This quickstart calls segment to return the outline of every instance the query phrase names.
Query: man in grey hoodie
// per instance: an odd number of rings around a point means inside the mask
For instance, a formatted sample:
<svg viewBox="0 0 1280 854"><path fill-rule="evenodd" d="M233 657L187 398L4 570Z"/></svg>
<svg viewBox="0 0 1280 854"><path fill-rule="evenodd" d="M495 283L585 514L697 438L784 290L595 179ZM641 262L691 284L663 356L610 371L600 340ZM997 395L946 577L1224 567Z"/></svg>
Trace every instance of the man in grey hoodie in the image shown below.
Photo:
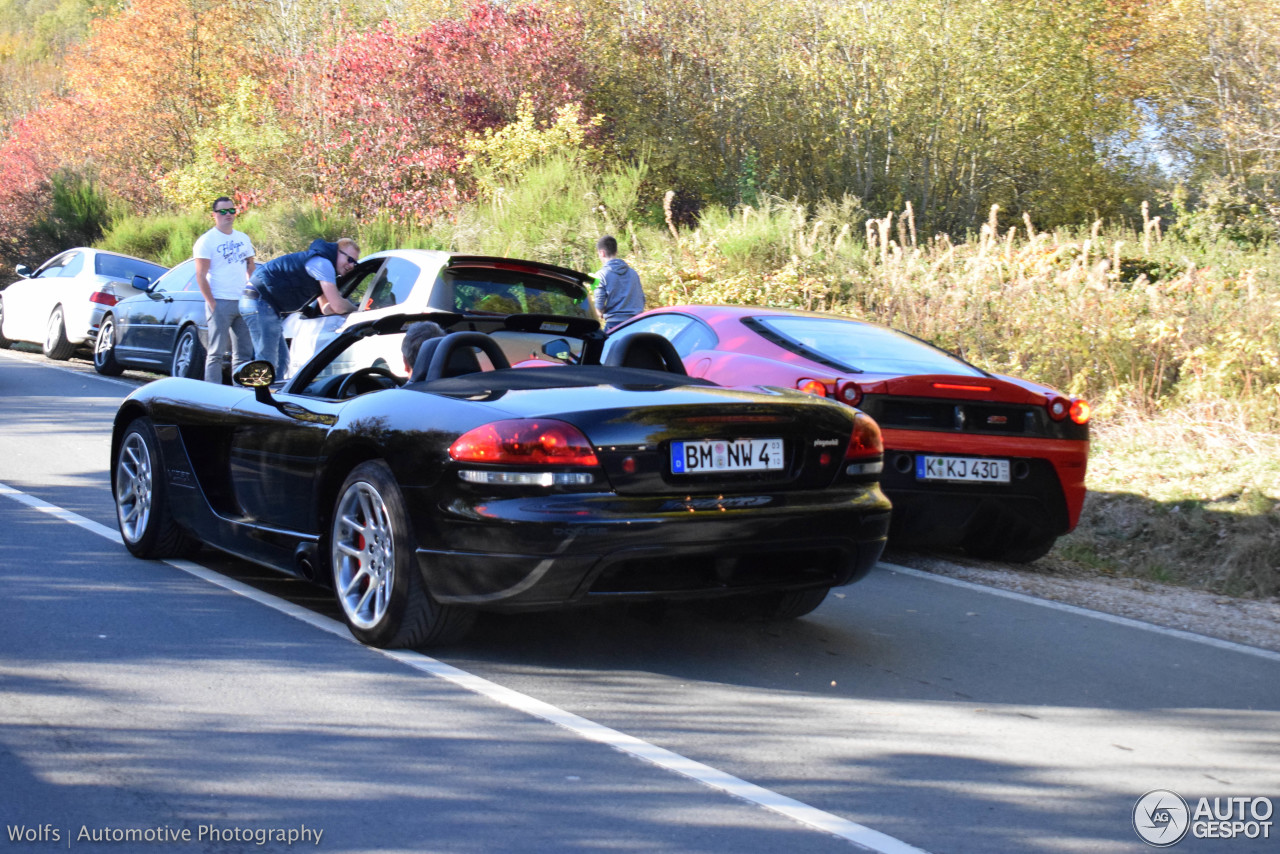
<svg viewBox="0 0 1280 854"><path fill-rule="evenodd" d="M606 332L644 310L645 299L638 273L623 260L617 257L618 245L614 236L605 235L596 242L597 254L605 266L594 274L598 284L594 293L594 304L604 321Z"/></svg>

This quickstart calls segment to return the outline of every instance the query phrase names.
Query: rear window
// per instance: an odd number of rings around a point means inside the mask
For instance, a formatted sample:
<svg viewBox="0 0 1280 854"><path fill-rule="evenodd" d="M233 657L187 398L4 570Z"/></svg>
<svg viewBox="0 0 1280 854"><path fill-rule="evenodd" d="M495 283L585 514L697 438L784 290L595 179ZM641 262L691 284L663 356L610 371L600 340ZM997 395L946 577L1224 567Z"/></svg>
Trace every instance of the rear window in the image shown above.
<svg viewBox="0 0 1280 854"><path fill-rule="evenodd" d="M776 316L764 318L752 318L751 322L768 338L784 348L807 358L817 356L850 370L869 373L910 374L928 374L937 373L957 375L986 376L983 372L947 353L910 336L885 327L833 318L793 317Z"/></svg>
<svg viewBox="0 0 1280 854"><path fill-rule="evenodd" d="M460 312L488 313L504 315L532 313L595 318L587 289L581 284L532 272L465 267L444 270L442 276L454 292L453 310Z"/></svg>
<svg viewBox="0 0 1280 854"><path fill-rule="evenodd" d="M95 274L126 282L131 282L134 275L141 275L152 281L156 279L166 272L167 268L156 264L122 256L99 253L95 256Z"/></svg>

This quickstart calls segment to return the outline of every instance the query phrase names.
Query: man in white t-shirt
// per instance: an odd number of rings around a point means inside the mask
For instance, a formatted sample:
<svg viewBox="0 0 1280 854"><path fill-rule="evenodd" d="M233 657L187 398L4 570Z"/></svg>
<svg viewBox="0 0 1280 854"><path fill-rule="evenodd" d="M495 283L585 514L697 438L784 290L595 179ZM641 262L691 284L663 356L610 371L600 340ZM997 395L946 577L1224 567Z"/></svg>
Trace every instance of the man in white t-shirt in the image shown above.
<svg viewBox="0 0 1280 854"><path fill-rule="evenodd" d="M207 305L208 342L204 378L208 382L223 383L222 359L231 352L233 370L254 359L254 351L250 331L239 311L239 302L248 280L255 268L255 249L247 236L233 227L237 210L229 197L218 197L212 206L215 226L196 240L193 250L197 283Z"/></svg>

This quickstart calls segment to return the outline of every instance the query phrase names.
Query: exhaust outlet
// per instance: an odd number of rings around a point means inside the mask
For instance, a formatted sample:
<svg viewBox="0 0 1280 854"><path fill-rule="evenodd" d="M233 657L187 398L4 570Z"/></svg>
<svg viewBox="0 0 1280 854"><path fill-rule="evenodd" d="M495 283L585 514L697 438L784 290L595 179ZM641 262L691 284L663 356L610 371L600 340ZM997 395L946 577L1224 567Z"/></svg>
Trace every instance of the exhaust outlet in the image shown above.
<svg viewBox="0 0 1280 854"><path fill-rule="evenodd" d="M313 582L317 580L316 562L314 558L314 546L307 544L302 544L297 547L294 558L298 573L307 580Z"/></svg>

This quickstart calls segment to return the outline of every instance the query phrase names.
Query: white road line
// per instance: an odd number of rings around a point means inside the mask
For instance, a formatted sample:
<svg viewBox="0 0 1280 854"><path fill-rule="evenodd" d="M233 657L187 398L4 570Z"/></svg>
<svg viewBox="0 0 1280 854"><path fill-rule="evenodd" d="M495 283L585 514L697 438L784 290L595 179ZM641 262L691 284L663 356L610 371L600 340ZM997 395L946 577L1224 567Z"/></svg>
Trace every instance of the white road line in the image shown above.
<svg viewBox="0 0 1280 854"><path fill-rule="evenodd" d="M881 562L879 567L901 574L959 587L981 593L1006 598L1025 603L1164 635L1221 649L1254 656L1280 663L1280 653L1182 630L1165 627L1129 618L994 587L887 563Z"/></svg>
<svg viewBox="0 0 1280 854"><path fill-rule="evenodd" d="M379 650L365 647L422 672L441 678L497 703L557 725L582 738L596 742L739 799L752 803L816 830L842 838L864 850L878 854L929 854L922 850L880 832L751 783L645 741L610 728L417 652L401 650ZM344 624L185 560L166 560L173 567L360 646ZM1 483L0 493L26 506L77 526L117 543L122 543L119 532Z"/></svg>
<svg viewBox="0 0 1280 854"><path fill-rule="evenodd" d="M10 498L33 509L37 510L79 527L112 541L117 544L124 545L118 531L109 528L101 524L22 492L0 482L0 494Z"/></svg>

